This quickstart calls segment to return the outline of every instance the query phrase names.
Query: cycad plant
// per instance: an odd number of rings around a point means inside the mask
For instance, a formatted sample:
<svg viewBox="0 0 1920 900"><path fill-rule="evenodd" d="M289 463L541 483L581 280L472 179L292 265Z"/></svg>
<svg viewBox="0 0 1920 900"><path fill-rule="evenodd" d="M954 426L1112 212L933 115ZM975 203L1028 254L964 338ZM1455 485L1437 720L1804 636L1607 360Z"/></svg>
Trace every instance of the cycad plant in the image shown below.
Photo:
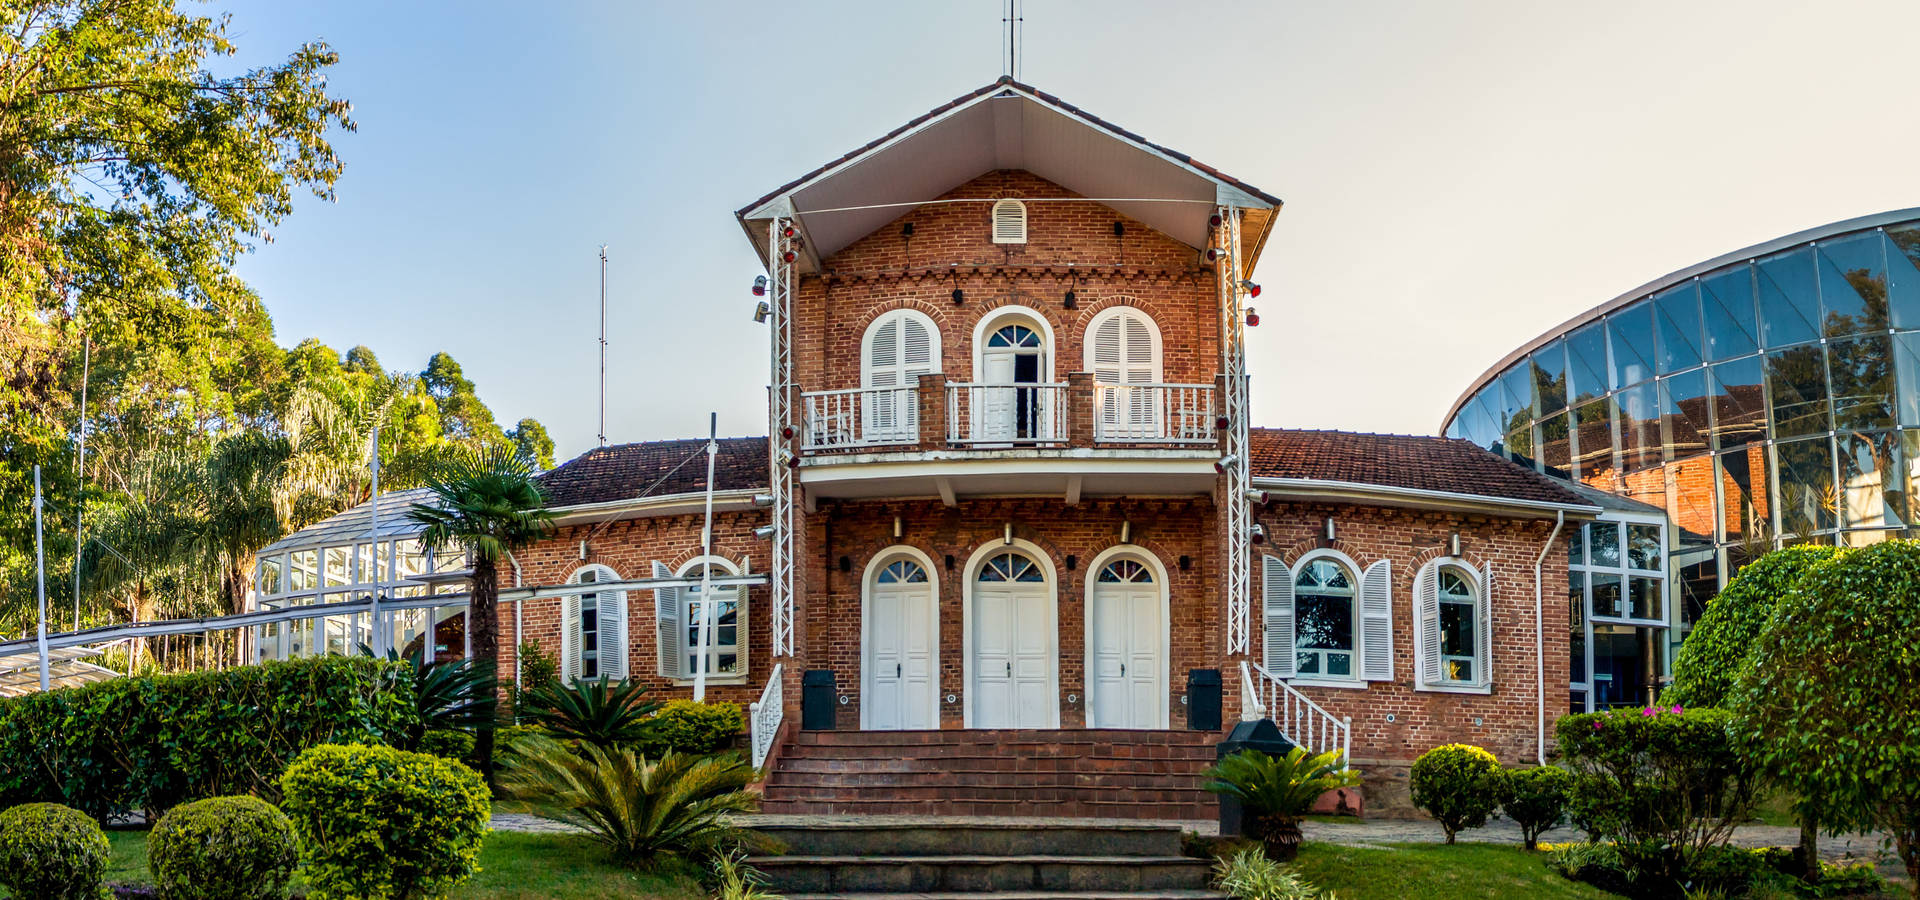
<svg viewBox="0 0 1920 900"><path fill-rule="evenodd" d="M404 660L408 663L417 713L416 722L408 736L407 750L418 750L420 740L427 732L456 730L469 731L491 726L496 720L497 700L492 689L495 683L494 666L483 658L439 661L426 659L424 646L407 654ZM404 658L390 648L386 657L393 662ZM373 656L372 649L363 644L360 649L364 655Z"/></svg>
<svg viewBox="0 0 1920 900"><path fill-rule="evenodd" d="M523 718L527 723L540 726L556 737L581 741L606 749L637 744L645 735L648 718L660 705L646 698L647 688L627 680L615 681L603 676L596 679L575 681L571 685L554 682L525 693Z"/></svg>
<svg viewBox="0 0 1920 900"><path fill-rule="evenodd" d="M1306 748L1295 747L1284 756L1273 756L1257 750L1244 750L1234 753L1203 772L1205 790L1237 799L1242 804L1247 835L1261 842L1272 859L1290 862L1297 854L1301 838L1300 822L1311 810L1316 800L1327 791L1359 785L1360 775L1346 767L1338 750L1311 755Z"/></svg>
<svg viewBox="0 0 1920 900"><path fill-rule="evenodd" d="M746 836L732 821L732 814L752 811L757 804L756 795L745 790L755 776L754 770L736 755L695 756L671 753L651 762L628 748L605 749L586 743L574 750L546 736L532 735L513 741L498 783L517 808L543 818L577 827L607 847L615 862L632 867L648 866L666 856L701 855L730 849Z"/></svg>

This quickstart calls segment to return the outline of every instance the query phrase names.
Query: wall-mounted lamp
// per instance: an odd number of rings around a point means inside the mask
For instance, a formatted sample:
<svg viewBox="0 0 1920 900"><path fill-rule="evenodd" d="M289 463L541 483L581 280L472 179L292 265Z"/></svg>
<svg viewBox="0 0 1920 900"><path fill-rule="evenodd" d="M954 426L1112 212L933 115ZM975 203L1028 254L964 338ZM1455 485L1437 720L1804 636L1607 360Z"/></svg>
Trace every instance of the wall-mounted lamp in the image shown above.
<svg viewBox="0 0 1920 900"><path fill-rule="evenodd" d="M1249 489L1246 493L1248 500L1254 504L1264 506L1269 500L1268 492L1262 489Z"/></svg>
<svg viewBox="0 0 1920 900"><path fill-rule="evenodd" d="M951 554L944 555L944 568L949 571L951 571L955 568L956 562L955 557Z"/></svg>
<svg viewBox="0 0 1920 900"><path fill-rule="evenodd" d="M769 494L755 494L752 501L755 508L767 508L772 506L775 499L773 495Z"/></svg>
<svg viewBox="0 0 1920 900"><path fill-rule="evenodd" d="M1226 252L1223 248L1215 247L1209 247L1203 253L1203 258L1205 262L1211 264L1220 262L1225 257Z"/></svg>
<svg viewBox="0 0 1920 900"><path fill-rule="evenodd" d="M1069 289L1064 293L1063 300L1063 307L1067 309L1077 309L1077 299L1075 290Z"/></svg>
<svg viewBox="0 0 1920 900"><path fill-rule="evenodd" d="M1004 525L1003 540L1003 544L1007 545L1011 545L1013 541L1012 526L1010 522Z"/></svg>
<svg viewBox="0 0 1920 900"><path fill-rule="evenodd" d="M1331 541L1336 539L1336 534L1335 521L1332 517L1328 517L1325 521L1325 535L1326 539Z"/></svg>
<svg viewBox="0 0 1920 900"><path fill-rule="evenodd" d="M1115 221L1112 226L1112 230L1115 237L1122 237L1125 233L1125 227L1123 223L1119 221Z"/></svg>
<svg viewBox="0 0 1920 900"><path fill-rule="evenodd" d="M952 301L955 305L960 305L964 303L964 291L958 287L952 290L950 297Z"/></svg>
<svg viewBox="0 0 1920 900"><path fill-rule="evenodd" d="M896 514L894 518L893 529L893 535L896 540L903 537L904 530L902 517Z"/></svg>
<svg viewBox="0 0 1920 900"><path fill-rule="evenodd" d="M1456 532L1449 535L1449 547L1450 555L1458 558L1461 554L1461 542L1459 534Z"/></svg>
<svg viewBox="0 0 1920 900"><path fill-rule="evenodd" d="M1248 296L1252 298L1259 298L1262 289L1260 285L1249 280L1242 280L1241 286Z"/></svg>
<svg viewBox="0 0 1920 900"><path fill-rule="evenodd" d="M764 540L771 538L775 531L775 526L771 524L760 526L755 528L752 533L756 538Z"/></svg>
<svg viewBox="0 0 1920 900"><path fill-rule="evenodd" d="M1120 531L1120 543L1127 544L1131 543L1130 536L1130 521L1124 519Z"/></svg>
<svg viewBox="0 0 1920 900"><path fill-rule="evenodd" d="M766 295L768 284L768 278L764 275L758 275L754 281L751 290L753 295L757 297Z"/></svg>
<svg viewBox="0 0 1920 900"><path fill-rule="evenodd" d="M583 561L589 559L589 547L587 541L583 540L579 542L578 555L579 560Z"/></svg>
<svg viewBox="0 0 1920 900"><path fill-rule="evenodd" d="M1217 472L1224 474L1237 465L1238 461L1237 455L1233 454L1228 454L1215 462L1214 466Z"/></svg>
<svg viewBox="0 0 1920 900"><path fill-rule="evenodd" d="M851 571L852 564L849 556L844 555L838 558L838 567L842 573L846 573Z"/></svg>
<svg viewBox="0 0 1920 900"><path fill-rule="evenodd" d="M1263 526L1259 524L1253 524L1249 530L1249 539L1251 543L1257 545L1264 544L1266 539L1266 532Z"/></svg>
<svg viewBox="0 0 1920 900"><path fill-rule="evenodd" d="M1249 327L1258 327L1260 323L1260 318L1256 310L1252 307L1248 307L1245 314L1245 324Z"/></svg>
<svg viewBox="0 0 1920 900"><path fill-rule="evenodd" d="M914 233L914 224L911 222L907 222L903 224L900 232L902 236L910 238Z"/></svg>
<svg viewBox="0 0 1920 900"><path fill-rule="evenodd" d="M1070 554L1065 557L1065 566L1067 570L1072 571L1077 568L1077 555Z"/></svg>
<svg viewBox="0 0 1920 900"><path fill-rule="evenodd" d="M753 319L756 323L760 323L764 324L769 318L771 313L771 308L768 303L764 301L759 301L753 314Z"/></svg>
<svg viewBox="0 0 1920 900"><path fill-rule="evenodd" d="M1181 555L1178 559L1178 566L1181 571L1189 571L1191 567L1191 557L1188 555Z"/></svg>

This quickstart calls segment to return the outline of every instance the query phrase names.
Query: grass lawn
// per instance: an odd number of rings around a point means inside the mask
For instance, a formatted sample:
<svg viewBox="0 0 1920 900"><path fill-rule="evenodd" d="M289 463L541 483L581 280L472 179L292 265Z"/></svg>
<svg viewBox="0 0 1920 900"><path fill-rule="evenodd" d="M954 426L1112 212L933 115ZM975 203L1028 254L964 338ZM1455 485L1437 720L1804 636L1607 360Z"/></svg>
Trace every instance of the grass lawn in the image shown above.
<svg viewBox="0 0 1920 900"><path fill-rule="evenodd" d="M1541 898L1545 900L1603 900L1616 896L1591 886L1566 879L1546 867L1540 854L1531 854L1516 846L1480 844L1409 844L1378 848L1360 848L1311 842L1304 845L1292 869L1322 890L1335 892L1343 900L1451 900L1455 898Z"/></svg>
<svg viewBox="0 0 1920 900"><path fill-rule="evenodd" d="M607 864L600 848L579 836L497 832L488 837L480 858L481 873L450 896L456 900L603 900L702 900L706 895L686 869L657 872L632 872ZM146 862L146 833L142 831L109 831L112 854L107 878L109 882L152 883ZM302 893L302 885L296 880L295 895Z"/></svg>

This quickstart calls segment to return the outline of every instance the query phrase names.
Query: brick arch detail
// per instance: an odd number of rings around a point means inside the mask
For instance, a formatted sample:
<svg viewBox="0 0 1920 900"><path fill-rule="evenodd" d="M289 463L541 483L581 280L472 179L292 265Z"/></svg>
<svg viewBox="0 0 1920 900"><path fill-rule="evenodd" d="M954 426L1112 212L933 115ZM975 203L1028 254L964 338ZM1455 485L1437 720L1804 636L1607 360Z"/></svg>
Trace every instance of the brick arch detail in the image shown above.
<svg viewBox="0 0 1920 900"><path fill-rule="evenodd" d="M1474 567L1476 571L1483 571L1490 561L1477 551L1464 546L1459 556L1446 552L1446 547L1424 548L1411 559L1409 573L1416 573L1428 563L1436 559L1457 558L1465 561Z"/></svg>
<svg viewBox="0 0 1920 900"><path fill-rule="evenodd" d="M1149 316L1164 333L1166 319L1164 311L1158 308L1158 304L1123 293L1116 293L1082 301L1079 306L1078 314L1072 323L1073 338L1084 343L1086 329L1096 315L1108 309L1118 306L1127 306L1138 310Z"/></svg>
<svg viewBox="0 0 1920 900"><path fill-rule="evenodd" d="M1276 554L1292 568L1301 557L1314 550L1327 549L1336 550L1353 560L1363 569L1382 558L1362 551L1359 547L1341 540L1327 541L1316 537L1298 541Z"/></svg>
<svg viewBox="0 0 1920 900"><path fill-rule="evenodd" d="M911 310L923 313L931 318L940 329L943 347L947 338L946 332L951 323L948 316L948 310L928 300L917 297L896 297L876 304L859 323L859 334L864 335L878 318L899 310Z"/></svg>

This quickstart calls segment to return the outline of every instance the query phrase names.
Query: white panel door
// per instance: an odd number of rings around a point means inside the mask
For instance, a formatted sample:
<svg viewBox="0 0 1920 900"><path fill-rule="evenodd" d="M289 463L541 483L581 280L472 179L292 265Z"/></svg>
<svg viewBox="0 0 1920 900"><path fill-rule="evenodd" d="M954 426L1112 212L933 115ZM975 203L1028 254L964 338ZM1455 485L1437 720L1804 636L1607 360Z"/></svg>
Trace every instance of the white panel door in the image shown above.
<svg viewBox="0 0 1920 900"><path fill-rule="evenodd" d="M866 728L876 730L929 729L937 727L934 691L933 612L931 585L922 583L876 585L869 599L867 663L870 685L866 703Z"/></svg>
<svg viewBox="0 0 1920 900"><path fill-rule="evenodd" d="M979 440L1013 441L1017 431L1016 402L1018 388L1014 387L1015 378L1016 354L1010 351L985 353L982 368L982 382L989 386L976 388L975 408L971 411L974 418L974 435Z"/></svg>
<svg viewBox="0 0 1920 900"><path fill-rule="evenodd" d="M975 591L974 679L972 705L974 728L1017 728L1014 667L1016 633L1020 626L1018 619L1019 591L1011 585L980 586Z"/></svg>
<svg viewBox="0 0 1920 900"><path fill-rule="evenodd" d="M1166 693L1162 681L1166 663L1161 657L1164 629L1158 588L1150 583L1097 583L1094 593L1092 615L1093 624L1092 727L1146 729L1162 728Z"/></svg>
<svg viewBox="0 0 1920 900"><path fill-rule="evenodd" d="M1016 596L1017 623L1014 635L1013 686L1015 713L1011 728L1048 728L1054 726L1057 707L1052 686L1054 631L1051 621L1048 591L1045 585L1024 584L1015 588Z"/></svg>

